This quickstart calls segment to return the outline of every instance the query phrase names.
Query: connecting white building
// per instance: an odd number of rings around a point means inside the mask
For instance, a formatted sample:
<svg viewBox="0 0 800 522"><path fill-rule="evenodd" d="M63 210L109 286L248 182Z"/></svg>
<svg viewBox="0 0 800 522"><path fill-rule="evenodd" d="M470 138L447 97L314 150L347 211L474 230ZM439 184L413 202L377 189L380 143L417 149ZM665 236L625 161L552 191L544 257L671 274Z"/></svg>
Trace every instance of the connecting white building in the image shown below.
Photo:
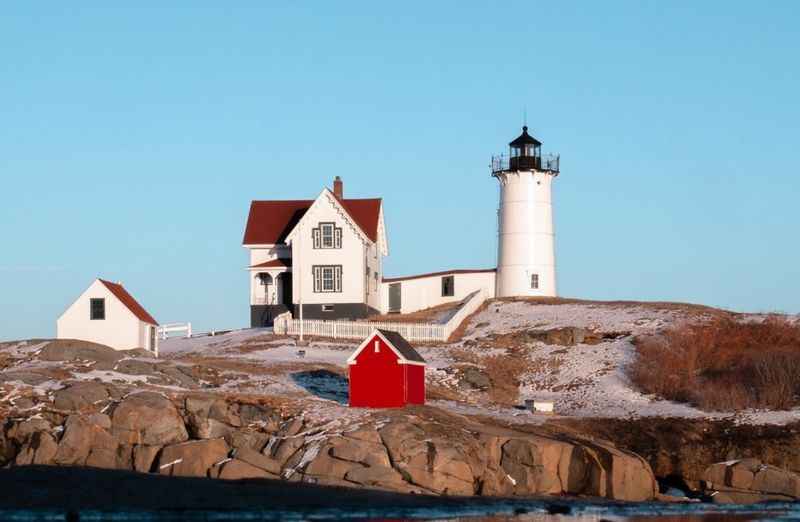
<svg viewBox="0 0 800 522"><path fill-rule="evenodd" d="M384 278L381 259L389 253L382 199L345 199L343 181L337 176L331 189L326 188L313 200L262 200L252 201L242 244L249 252L251 327L271 325L277 315L288 312L309 319L353 319L389 313L408 313L462 299L480 289L488 296L555 296L557 292L552 202L552 182L559 172L559 156L542 156L540 142L528 134L526 126L522 134L509 144L509 154L492 158L492 174L500 184L498 247L498 268L471 270L455 270L402 277Z"/></svg>

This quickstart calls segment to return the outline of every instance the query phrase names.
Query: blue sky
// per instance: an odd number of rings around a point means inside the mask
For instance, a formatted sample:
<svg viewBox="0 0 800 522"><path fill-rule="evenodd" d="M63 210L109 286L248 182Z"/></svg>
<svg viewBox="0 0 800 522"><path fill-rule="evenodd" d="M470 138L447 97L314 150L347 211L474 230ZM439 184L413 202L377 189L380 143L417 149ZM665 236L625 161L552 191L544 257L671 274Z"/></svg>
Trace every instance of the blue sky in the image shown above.
<svg viewBox="0 0 800 522"><path fill-rule="evenodd" d="M192 321L197 330L246 326L248 319L247 255L240 243L250 199L311 198L340 174L348 197L384 197L390 244L386 275L402 275L451 268L488 267L495 265L497 188L488 171L489 158L518 134L525 107L529 125L546 150L562 154L562 172L555 184L558 273L561 294L581 298L691 301L740 310L800 312L799 172L800 12L795 2L503 2L449 2L187 3L170 8L142 1L134 8L109 7L107 3L5 2L0 13L0 252L0 339L53 336L56 316L97 276L122 281L161 322Z"/></svg>

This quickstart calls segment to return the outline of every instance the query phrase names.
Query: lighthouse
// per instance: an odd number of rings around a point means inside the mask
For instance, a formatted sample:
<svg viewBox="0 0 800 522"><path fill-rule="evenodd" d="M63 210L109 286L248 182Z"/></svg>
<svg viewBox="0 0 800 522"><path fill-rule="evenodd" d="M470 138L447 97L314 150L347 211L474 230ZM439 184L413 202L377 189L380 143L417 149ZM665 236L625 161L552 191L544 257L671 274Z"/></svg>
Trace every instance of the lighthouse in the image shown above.
<svg viewBox="0 0 800 522"><path fill-rule="evenodd" d="M498 180L500 189L498 215L498 262L496 278L496 297L523 296L557 296L552 197L552 184L559 171L559 155L541 155L541 142L528 133L528 128L524 125L521 135L509 143L509 154L492 157L491 174Z"/></svg>

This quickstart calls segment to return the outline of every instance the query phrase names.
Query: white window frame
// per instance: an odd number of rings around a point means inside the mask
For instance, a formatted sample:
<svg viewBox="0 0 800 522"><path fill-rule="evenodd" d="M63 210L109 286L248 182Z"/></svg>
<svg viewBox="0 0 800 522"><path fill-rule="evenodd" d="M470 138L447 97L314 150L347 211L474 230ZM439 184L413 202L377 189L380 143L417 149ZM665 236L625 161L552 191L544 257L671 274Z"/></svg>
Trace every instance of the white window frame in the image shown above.
<svg viewBox="0 0 800 522"><path fill-rule="evenodd" d="M321 269L322 286L321 291L324 292L333 292L335 287L334 284L334 272L333 267L326 266Z"/></svg>
<svg viewBox="0 0 800 522"><path fill-rule="evenodd" d="M531 289L539 289L539 274L537 273L533 273L535 274L531 274Z"/></svg>

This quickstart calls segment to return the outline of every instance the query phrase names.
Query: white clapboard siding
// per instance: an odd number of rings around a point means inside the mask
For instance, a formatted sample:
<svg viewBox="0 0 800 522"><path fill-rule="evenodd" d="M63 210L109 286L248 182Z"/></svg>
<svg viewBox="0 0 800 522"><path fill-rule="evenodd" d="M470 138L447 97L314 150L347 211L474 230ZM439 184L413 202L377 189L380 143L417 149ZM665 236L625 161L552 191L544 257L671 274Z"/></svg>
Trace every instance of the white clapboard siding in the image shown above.
<svg viewBox="0 0 800 522"><path fill-rule="evenodd" d="M465 319L477 310L487 298L485 290L478 290L467 297L458 311L445 324L423 323L348 321L303 320L303 335L326 337L337 339L362 339L367 336L376 328L394 331L398 332L409 341L424 342L433 342L446 341ZM276 317L274 324L275 334L300 335L300 320L291 318L290 314L286 313Z"/></svg>

